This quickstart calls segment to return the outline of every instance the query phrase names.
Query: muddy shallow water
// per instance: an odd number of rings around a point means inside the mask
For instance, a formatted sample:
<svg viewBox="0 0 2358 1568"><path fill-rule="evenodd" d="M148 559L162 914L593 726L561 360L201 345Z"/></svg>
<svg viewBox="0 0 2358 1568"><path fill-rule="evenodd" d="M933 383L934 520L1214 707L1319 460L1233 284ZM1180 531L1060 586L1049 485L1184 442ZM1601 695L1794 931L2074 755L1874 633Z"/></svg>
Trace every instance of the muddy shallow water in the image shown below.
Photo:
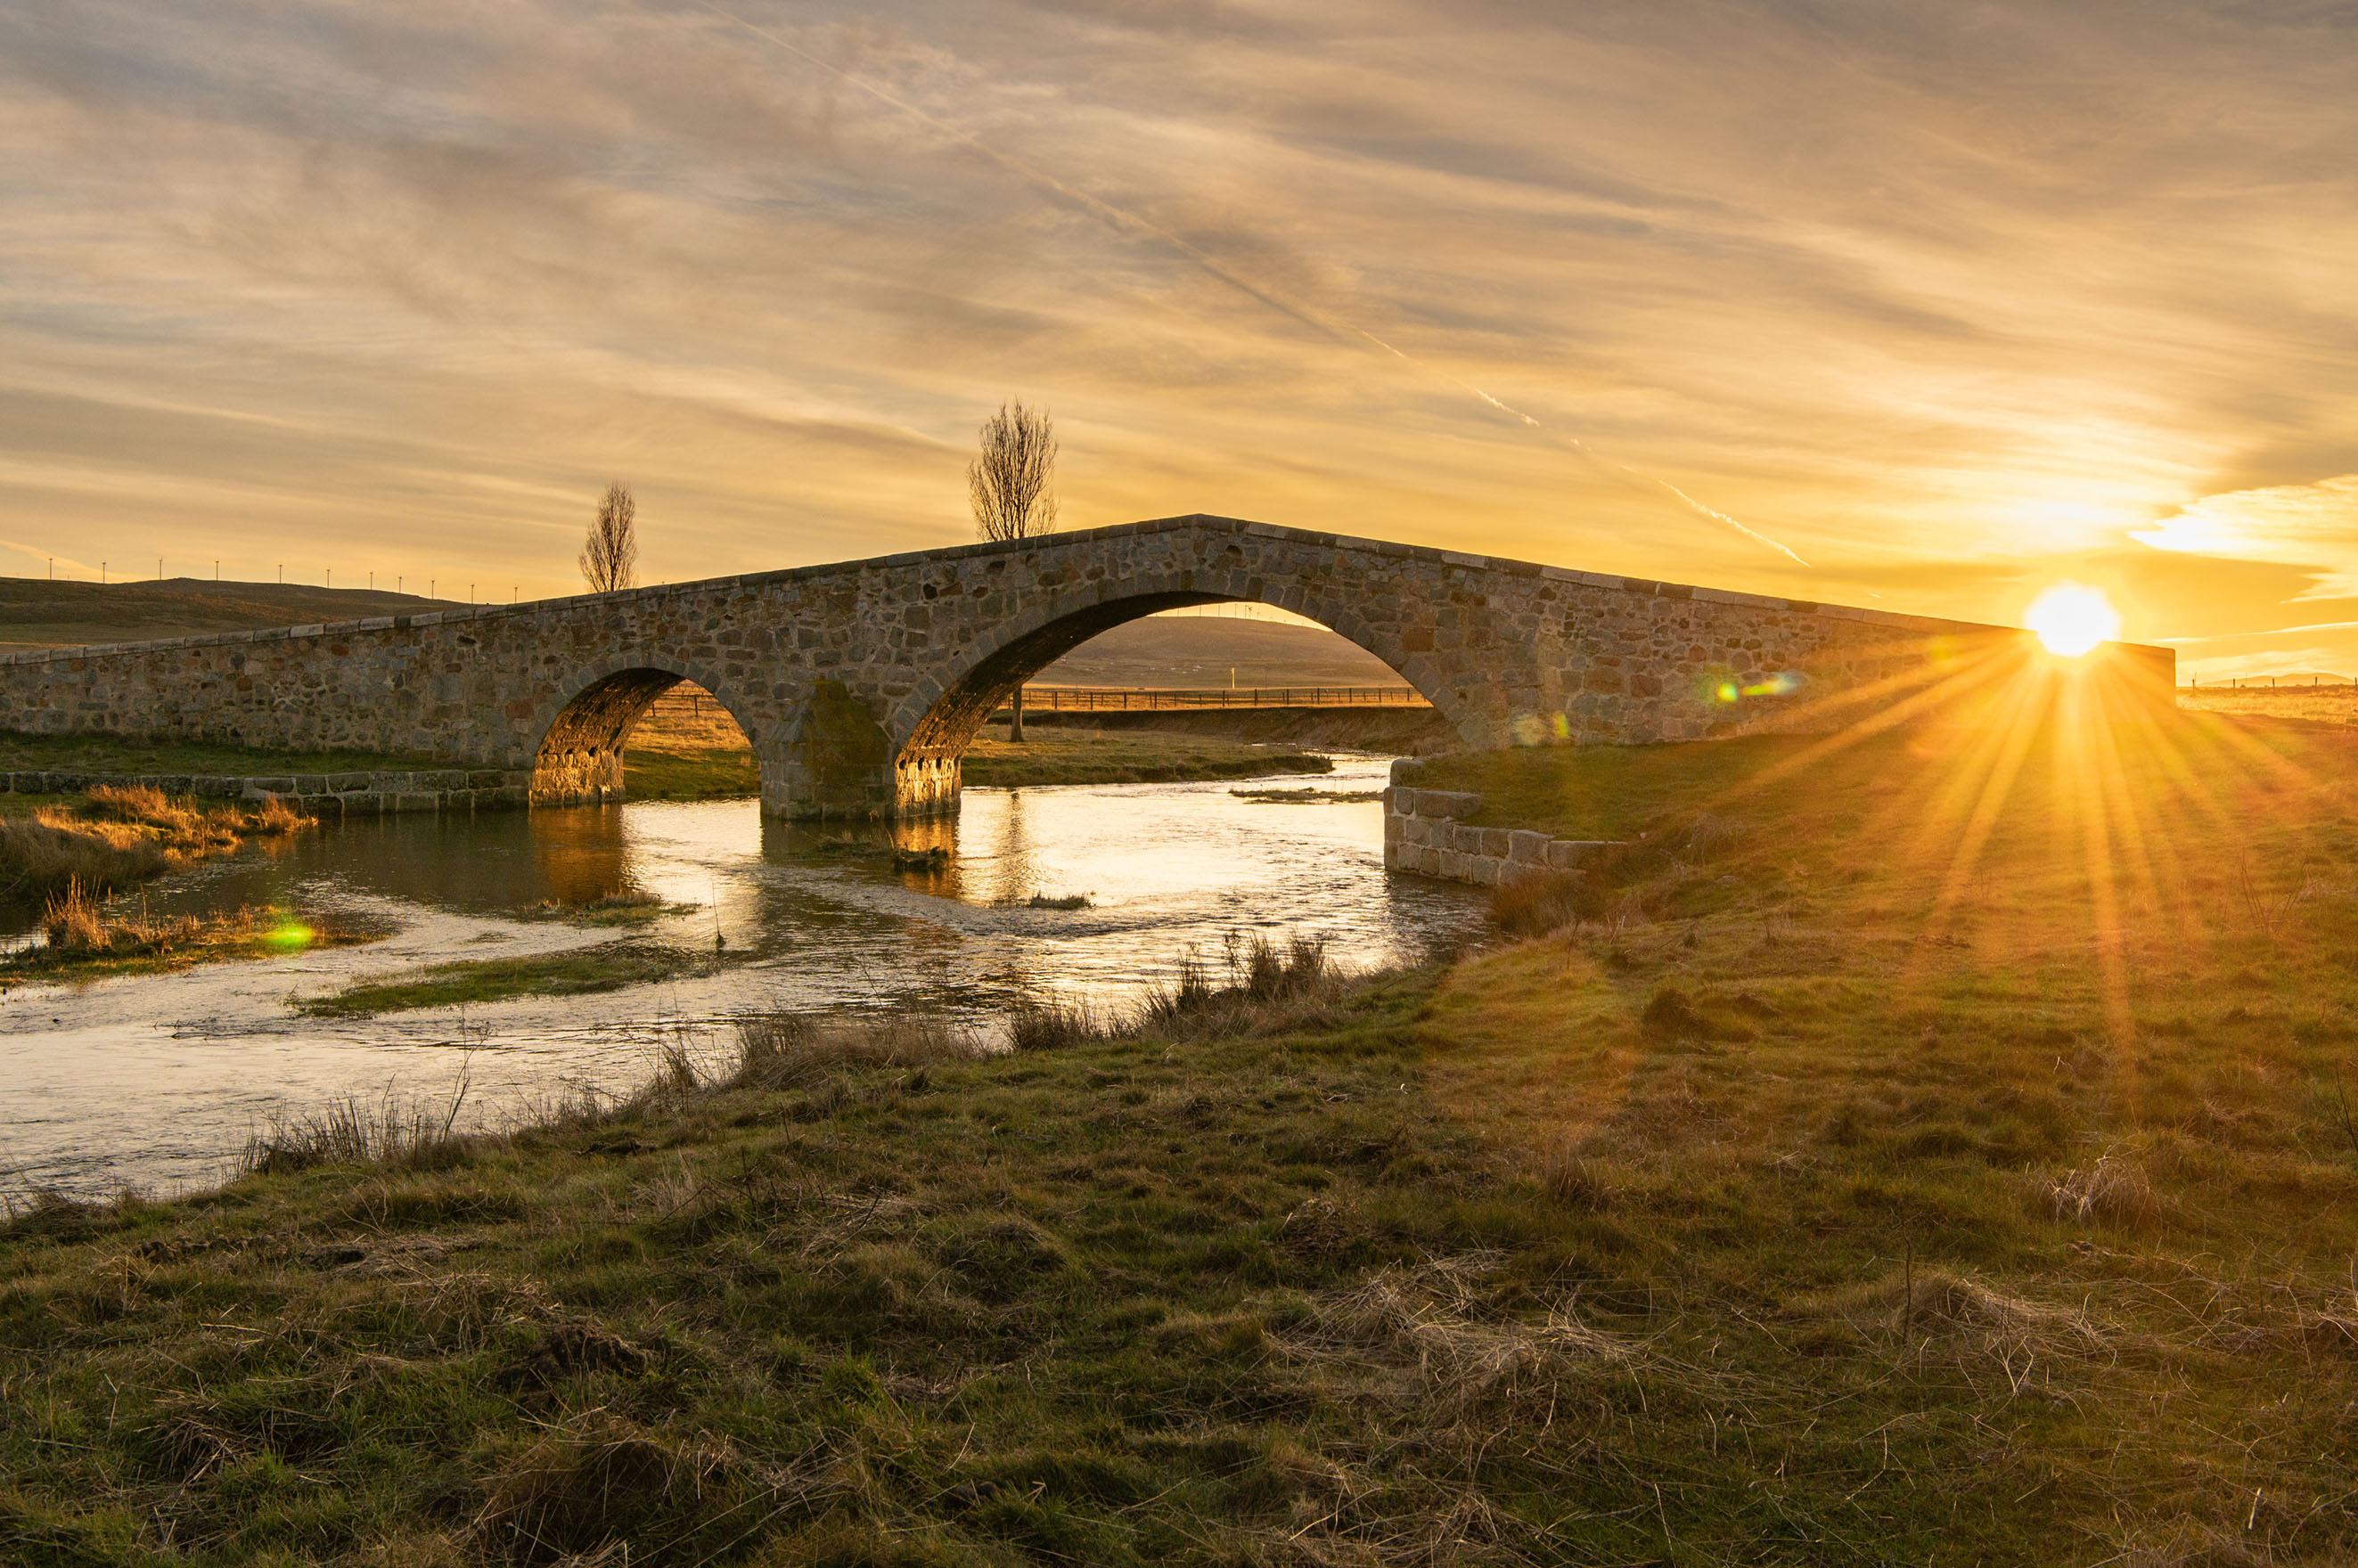
<svg viewBox="0 0 2358 1568"><path fill-rule="evenodd" d="M1217 967L1226 943L1256 932L1317 935L1342 963L1367 967L1406 958L1471 931L1480 908L1470 890L1383 873L1378 804L1251 804L1224 783L968 790L960 818L901 840L949 852L937 870L898 870L875 837L764 823L752 800L361 821L248 849L150 885L157 914L271 901L369 918L398 928L383 943L167 975L21 989L0 998L0 1184L102 1193L126 1182L166 1190L217 1179L254 1129L344 1096L441 1102L466 1079L465 1119L501 1119L535 1098L582 1087L611 1092L643 1080L665 1044L721 1054L733 1016L776 1009L938 1010L988 1029L1014 999L1050 993L1119 1001L1171 975L1190 949ZM727 942L718 973L585 997L534 999L331 1022L295 1014L288 1001L432 962L532 954L617 941L655 941L707 953ZM697 907L626 931L531 917L544 901L576 906L626 889ZM1339 755L1322 790L1380 788L1386 759ZM1087 896L1090 907L1070 911L1025 907L1032 896Z"/></svg>

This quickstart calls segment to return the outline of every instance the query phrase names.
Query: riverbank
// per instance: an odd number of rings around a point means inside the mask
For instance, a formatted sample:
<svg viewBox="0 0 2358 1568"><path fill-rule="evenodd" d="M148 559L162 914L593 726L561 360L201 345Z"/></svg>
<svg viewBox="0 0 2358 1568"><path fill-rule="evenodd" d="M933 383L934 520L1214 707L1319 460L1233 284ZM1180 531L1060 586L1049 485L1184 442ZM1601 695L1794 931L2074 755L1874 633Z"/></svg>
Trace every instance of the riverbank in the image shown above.
<svg viewBox="0 0 2358 1568"><path fill-rule="evenodd" d="M1039 1009L1014 1019L1026 1050L996 1057L910 1009L873 1027L753 1019L726 1060L675 1054L661 1084L617 1107L573 1106L509 1137L445 1136L443 1114L352 1108L262 1141L254 1173L209 1195L86 1206L30 1199L0 1232L0 1538L27 1562L327 1560L478 1563L601 1553L635 1563L1736 1561L2337 1562L2356 1548L2358 1133L2350 1130L2358 858L2349 736L2194 719L2180 727L1733 746L1534 753L1427 782L1562 815L1514 824L1632 843L1563 904L1499 902L1527 939L1359 981L1284 952L1185 982L1111 1033Z"/></svg>
<svg viewBox="0 0 2358 1568"><path fill-rule="evenodd" d="M155 788L101 786L74 795L0 794L0 901L29 906L69 892L90 899L135 887L144 881L204 859L231 852L248 838L279 838L311 826L309 820L273 800L257 808L190 798L170 799Z"/></svg>

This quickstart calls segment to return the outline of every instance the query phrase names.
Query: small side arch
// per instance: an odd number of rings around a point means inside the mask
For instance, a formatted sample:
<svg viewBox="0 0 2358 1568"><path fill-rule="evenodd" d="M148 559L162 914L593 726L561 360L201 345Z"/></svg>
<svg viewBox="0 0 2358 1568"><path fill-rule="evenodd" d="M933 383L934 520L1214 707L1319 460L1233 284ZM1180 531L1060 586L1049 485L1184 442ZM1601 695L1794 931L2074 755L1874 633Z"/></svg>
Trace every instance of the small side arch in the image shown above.
<svg viewBox="0 0 2358 1568"><path fill-rule="evenodd" d="M575 673L538 712L540 738L535 748L530 798L533 805L594 804L623 797L623 755L631 732L659 696L685 680L706 689L745 731L765 776L769 771L763 735L747 720L748 708L719 677L691 664L658 653L613 656Z"/></svg>
<svg viewBox="0 0 2358 1568"><path fill-rule="evenodd" d="M896 705L883 728L893 744L893 795L897 816L922 816L955 811L959 786L959 759L988 719L1024 683L1055 661L1104 631L1163 611L1214 602L1266 602L1318 622L1371 654L1402 676L1471 745L1487 744L1492 725L1460 693L1441 680L1422 657L1392 645L1356 614L1291 586L1260 594L1208 591L1193 587L1190 573L1105 585L1092 593L1061 595L1002 624L988 643L961 648L943 671L924 680Z"/></svg>

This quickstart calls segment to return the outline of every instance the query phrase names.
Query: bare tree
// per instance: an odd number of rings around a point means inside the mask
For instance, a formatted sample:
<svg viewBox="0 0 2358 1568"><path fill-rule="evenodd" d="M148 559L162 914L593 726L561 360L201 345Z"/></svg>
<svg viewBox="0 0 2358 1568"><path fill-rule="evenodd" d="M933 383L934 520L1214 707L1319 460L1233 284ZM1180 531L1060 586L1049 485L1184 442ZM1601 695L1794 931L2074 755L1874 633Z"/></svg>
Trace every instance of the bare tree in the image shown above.
<svg viewBox="0 0 2358 1568"><path fill-rule="evenodd" d="M1019 400L1005 404L979 429L979 454L968 470L970 502L979 535L986 540L1017 540L1054 530L1058 505L1051 485L1059 449L1048 411L1029 409ZM1019 681L1011 697L1010 741L1022 741L1022 687Z"/></svg>
<svg viewBox="0 0 2358 1568"><path fill-rule="evenodd" d="M591 593L606 593L634 586L637 553L634 500L629 489L617 483L610 484L600 502L596 519L590 527L579 559L579 568Z"/></svg>

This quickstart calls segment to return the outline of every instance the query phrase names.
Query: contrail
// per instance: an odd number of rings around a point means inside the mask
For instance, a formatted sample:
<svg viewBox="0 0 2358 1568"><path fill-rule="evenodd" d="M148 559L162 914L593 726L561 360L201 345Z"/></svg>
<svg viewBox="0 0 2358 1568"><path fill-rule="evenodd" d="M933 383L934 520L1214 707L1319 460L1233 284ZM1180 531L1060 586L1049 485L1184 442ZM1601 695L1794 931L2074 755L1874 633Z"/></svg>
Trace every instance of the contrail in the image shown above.
<svg viewBox="0 0 2358 1568"><path fill-rule="evenodd" d="M1399 348L1368 330L1282 297L1178 235L1127 210L1116 206L991 145L874 83L708 0L696 0L701 7L908 115L1016 176L1070 202L1119 232L1156 241L1180 253L1210 275L1274 311L1348 346L1357 339L1385 351L1422 373L1458 388L1538 432L1568 444L1587 458L1664 492L1696 514L1723 524L1805 567L1810 564L1788 546L1695 498L1675 485L1597 453L1576 436L1556 430L1482 389Z"/></svg>
<svg viewBox="0 0 2358 1568"><path fill-rule="evenodd" d="M0 546L15 550L34 557L64 564L71 570L83 572L94 577L98 574L98 568L73 557L58 554L53 551L31 546L11 540L0 539Z"/></svg>

